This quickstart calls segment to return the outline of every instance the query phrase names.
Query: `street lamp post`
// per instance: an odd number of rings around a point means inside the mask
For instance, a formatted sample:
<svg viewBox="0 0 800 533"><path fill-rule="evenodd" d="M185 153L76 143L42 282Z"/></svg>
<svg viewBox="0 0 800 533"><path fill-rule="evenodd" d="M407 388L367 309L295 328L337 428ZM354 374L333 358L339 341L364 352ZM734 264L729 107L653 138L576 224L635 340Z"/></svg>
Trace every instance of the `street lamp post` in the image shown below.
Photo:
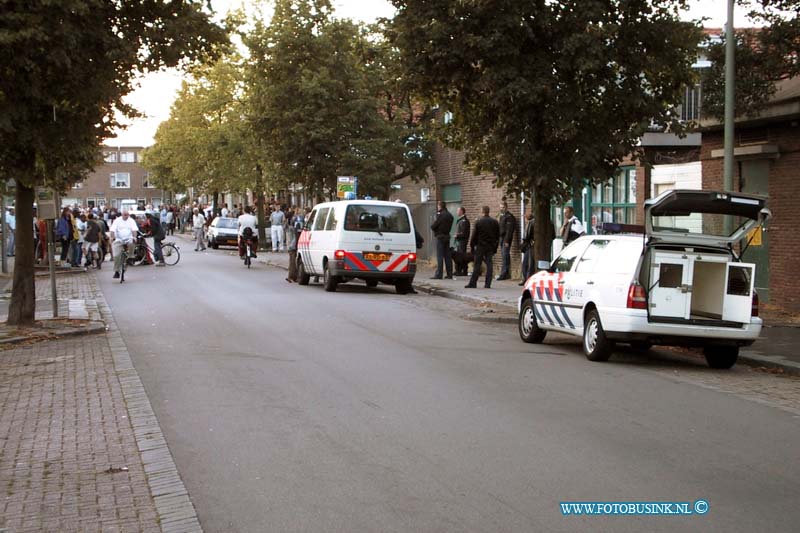
<svg viewBox="0 0 800 533"><path fill-rule="evenodd" d="M734 13L734 0L728 0L727 7L726 41L725 56L725 90L724 113L724 159L723 190L728 191L733 191L734 161L734 133L735 111L735 56ZM730 217L725 218L725 229L729 235L733 228Z"/></svg>

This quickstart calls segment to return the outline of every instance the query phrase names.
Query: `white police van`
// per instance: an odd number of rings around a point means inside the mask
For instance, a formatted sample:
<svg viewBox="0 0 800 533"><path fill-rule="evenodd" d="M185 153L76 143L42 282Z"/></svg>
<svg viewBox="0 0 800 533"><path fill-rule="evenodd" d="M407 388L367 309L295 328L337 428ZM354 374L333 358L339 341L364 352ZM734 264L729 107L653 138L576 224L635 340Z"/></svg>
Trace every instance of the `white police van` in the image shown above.
<svg viewBox="0 0 800 533"><path fill-rule="evenodd" d="M628 343L636 349L647 350L654 344L702 347L709 367L729 368L736 363L740 346L751 345L760 335L762 322L758 316L758 297L754 290L755 265L740 262L741 249L771 216L764 197L734 193L691 190L673 190L645 202L645 226L640 234L585 235L568 245L552 263L539 265L543 270L528 279L519 300L519 334L524 342L541 343L550 330L582 337L584 353L591 361L605 361L611 356L615 342Z"/></svg>
<svg viewBox="0 0 800 533"><path fill-rule="evenodd" d="M363 279L369 287L374 287L380 282L394 285L398 293L405 294L412 290L412 284L416 271L416 241L413 220L409 208L401 203L372 200L346 200L318 204L313 209L298 239L298 283L307 286L312 276L322 277L325 290L331 292L336 290L338 284L355 279Z"/></svg>

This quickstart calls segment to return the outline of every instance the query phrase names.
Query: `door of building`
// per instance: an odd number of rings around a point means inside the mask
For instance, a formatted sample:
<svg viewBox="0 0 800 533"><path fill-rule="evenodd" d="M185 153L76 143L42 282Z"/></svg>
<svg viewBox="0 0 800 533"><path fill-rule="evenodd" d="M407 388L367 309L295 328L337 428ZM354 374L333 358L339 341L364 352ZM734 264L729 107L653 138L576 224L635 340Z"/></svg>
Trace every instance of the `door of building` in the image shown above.
<svg viewBox="0 0 800 533"><path fill-rule="evenodd" d="M768 228L755 229L761 233L754 237L742 257L743 262L756 264L755 277L755 288L759 296L759 300L763 302L769 302L769 263L770 259L769 250L769 235ZM766 159L741 161L741 191L747 193L768 196L769 192L769 180L770 160Z"/></svg>

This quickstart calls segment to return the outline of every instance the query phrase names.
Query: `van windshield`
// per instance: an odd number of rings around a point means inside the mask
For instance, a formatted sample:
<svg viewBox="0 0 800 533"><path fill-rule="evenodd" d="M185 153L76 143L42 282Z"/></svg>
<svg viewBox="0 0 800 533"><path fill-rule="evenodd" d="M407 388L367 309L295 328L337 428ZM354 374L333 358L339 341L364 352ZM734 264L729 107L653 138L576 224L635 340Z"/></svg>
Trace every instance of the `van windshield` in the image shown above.
<svg viewBox="0 0 800 533"><path fill-rule="evenodd" d="M348 231L365 231L385 233L411 233L411 227L407 209L402 206L370 205L364 204L351 204L346 208L344 229Z"/></svg>

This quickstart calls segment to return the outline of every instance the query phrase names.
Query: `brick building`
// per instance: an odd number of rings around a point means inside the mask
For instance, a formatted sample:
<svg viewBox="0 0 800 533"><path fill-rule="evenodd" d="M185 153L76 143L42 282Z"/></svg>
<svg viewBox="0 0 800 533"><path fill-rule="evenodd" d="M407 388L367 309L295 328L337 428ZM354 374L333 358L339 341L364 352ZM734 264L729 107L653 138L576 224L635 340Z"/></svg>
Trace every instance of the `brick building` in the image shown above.
<svg viewBox="0 0 800 533"><path fill-rule="evenodd" d="M78 205L91 207L98 206L120 207L123 200L134 200L142 210L148 204L156 207L163 203L172 201L171 194L150 184L148 172L140 165L139 156L144 147L118 147L102 146L104 163L99 166L84 180L62 195L62 205Z"/></svg>
<svg viewBox="0 0 800 533"><path fill-rule="evenodd" d="M743 259L756 264L756 285L761 301L768 302L786 310L796 312L800 311L800 299L795 269L794 257L800 249L800 234L794 226L796 220L794 211L796 198L800 197L800 98L800 77L779 82L777 91L764 111L754 116L737 118L735 127L734 166L734 189L743 192L766 195L773 218L745 252ZM703 125L703 138L701 155L703 188L723 189L723 126L720 122L706 121Z"/></svg>

